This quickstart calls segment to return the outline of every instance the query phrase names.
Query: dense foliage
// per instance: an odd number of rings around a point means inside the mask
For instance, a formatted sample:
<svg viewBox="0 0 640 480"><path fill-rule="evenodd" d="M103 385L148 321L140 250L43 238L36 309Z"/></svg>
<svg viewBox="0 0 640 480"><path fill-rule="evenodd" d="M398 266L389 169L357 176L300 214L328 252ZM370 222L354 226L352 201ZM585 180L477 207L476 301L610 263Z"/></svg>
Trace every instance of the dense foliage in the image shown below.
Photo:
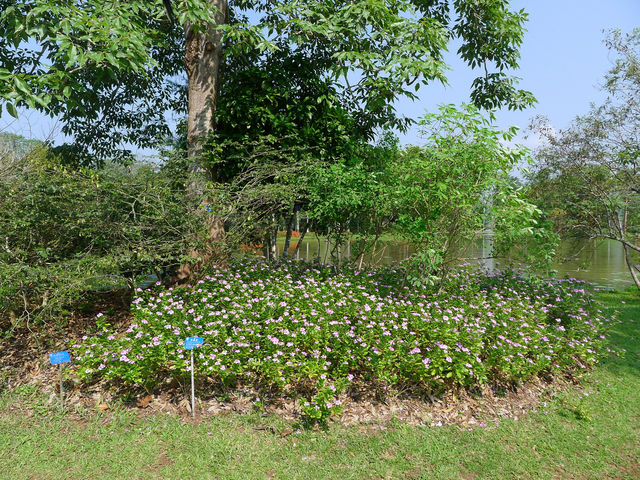
<svg viewBox="0 0 640 480"><path fill-rule="evenodd" d="M328 152L295 134L288 140L299 144L280 148L272 144L278 139L266 134L254 143L232 142L225 144L245 153L239 156L237 165L246 165L228 184L216 188L218 210L227 220L228 231L241 242L267 245L275 229L292 229L292 220L297 209L302 209L313 230L329 238L332 248L331 263L340 264L339 250L349 240L355 262L361 262L364 253L372 249L384 233L410 242L417 252L412 259L414 284L438 282L458 259L470 241L492 227L496 256L520 249L519 261L542 269L550 267L557 240L535 205L526 200L509 175L513 168L527 160L527 150L518 146L509 147L504 144L515 136L516 128L503 131L494 126L492 116L486 116L473 106L442 105L437 113L425 115L420 121L423 128L424 145L401 148L389 132L375 145L363 143L356 135L346 135L340 148Z"/></svg>
<svg viewBox="0 0 640 480"><path fill-rule="evenodd" d="M85 299L87 293L99 289L131 290L152 272L161 278L168 276L181 262L186 261L190 246L194 244L197 227L192 206L182 198L183 185L168 166L162 171L151 165L137 164L129 168L110 166L99 171L64 167L42 147L21 159L8 155L0 158L0 169L4 174L0 180L0 228L2 243L0 250L0 316L41 320L59 317L72 306Z"/></svg>
<svg viewBox="0 0 640 480"><path fill-rule="evenodd" d="M466 244L493 221L497 254L517 245L530 247L529 265L548 265L555 244L553 235L539 222L540 210L524 200L511 184L508 173L526 154L525 150L502 145L515 131L501 132L473 106L443 106L439 112L424 118L426 145L401 149L389 134L375 146L362 141L352 132L339 134L342 122L330 119L343 112L339 107L325 108L321 121L308 123L309 132L299 131L308 105L300 101L301 112L291 113L290 123L281 127L292 135L275 135L273 119L282 119L283 106L276 103L263 109L265 122L255 124L261 134L234 139L230 136L218 146L218 162L240 168L222 183L202 192L207 202L186 193L189 181L188 162L183 156L168 154L163 165L134 164L130 168L109 164L96 171L64 163L44 147L23 158L5 154L0 165L6 174L0 182L2 211L0 222L6 239L0 266L5 274L1 284L6 298L2 310L16 316L56 316L87 291L102 284L124 283L130 288L153 272L160 278L169 277L179 265L198 263L196 243L203 239L206 221L214 215L225 221L226 237L215 245L229 257L235 256L243 245L273 245L273 233L284 224L291 235L294 215L301 210L312 223L302 227L328 236L335 252L349 239L355 263L361 265L365 255L385 232L410 241L417 250L409 265L411 285L440 284ZM323 147L320 140L328 132L315 130L321 125L337 129L331 136L340 147ZM331 264L345 263L337 254L328 259ZM222 133L233 128L226 123ZM238 111L227 119L237 118Z"/></svg>
<svg viewBox="0 0 640 480"><path fill-rule="evenodd" d="M453 105L443 105L439 112L426 115L420 120L425 144L419 147L409 147L402 151L397 160L389 165L389 190L392 194L389 200L396 218L392 230L416 247L417 253L413 262L418 270L439 277L445 274L451 263L459 257L461 248L478 235L489 232L493 235L494 247L493 255L501 255L515 247L524 245L537 254L523 254L520 259L539 268L549 268L556 243L555 237L540 220L541 211L525 199L520 190L515 187L510 175L513 170L527 161L528 150L520 146L505 146L516 136L516 126L505 131L495 128L493 115L485 116L469 104L456 109Z"/></svg>
<svg viewBox="0 0 640 480"><path fill-rule="evenodd" d="M339 408L341 394L363 382L374 382L435 392L454 387L473 387L504 382L520 382L541 374L588 368L603 352L604 334L612 322L597 307L584 282L573 280L542 281L507 273L495 276L463 269L447 277L446 290L440 294L404 285L402 267L365 270L346 269L338 273L326 266L292 263L275 266L263 263L240 263L217 269L192 287L143 290L133 304L134 320L124 333L113 329L105 316L98 316L99 332L83 337L83 343L72 345L84 380L102 378L152 388L170 378L181 379L189 370L188 353L182 348L185 336L204 336L204 345L195 352L197 373L227 385L251 384L292 394L308 394L302 401L303 411L312 418L322 418Z"/></svg>
<svg viewBox="0 0 640 480"><path fill-rule="evenodd" d="M60 0L0 0L0 95L9 114L17 116L17 108L26 106L62 117L65 133L75 136L77 159L85 163L128 153L123 147L124 141L141 147L161 142L168 132L166 113L187 110L184 90L175 88L175 80L185 73L185 36L193 24L207 31L209 47L202 50L202 56L229 56L242 61L242 55L261 61L263 52L281 47L293 60L308 48L323 65L323 77L359 107L364 121L394 118L393 102L401 96L415 98L418 87L433 81L446 82L443 54L452 39L460 39L459 56L472 68L483 66L485 75L472 82L472 100L477 106L523 108L535 102L531 93L516 88L516 80L506 72L517 68L527 13L513 10L507 0L475 1L462 0L333 2L310 0L292 2L184 0L133 0L68 2ZM214 130L213 125L201 125L204 136ZM98 157L85 156L89 151ZM221 41L211 40L222 35Z"/></svg>

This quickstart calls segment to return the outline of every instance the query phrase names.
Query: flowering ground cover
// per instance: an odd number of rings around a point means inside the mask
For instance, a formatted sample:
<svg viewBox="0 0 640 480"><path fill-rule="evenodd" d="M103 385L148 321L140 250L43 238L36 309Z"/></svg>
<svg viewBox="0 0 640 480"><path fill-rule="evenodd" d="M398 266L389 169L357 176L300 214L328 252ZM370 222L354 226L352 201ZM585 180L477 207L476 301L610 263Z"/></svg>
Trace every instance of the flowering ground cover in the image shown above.
<svg viewBox="0 0 640 480"><path fill-rule="evenodd" d="M626 354L607 357L583 376L573 389L553 391L535 410L517 418L503 418L467 429L458 425L416 426L393 420L348 426L336 422L329 430L298 429L293 420L259 411L244 414L208 415L191 422L182 415L143 414L114 402L106 412L91 405L76 404L63 415L49 398L58 377L54 370L50 383L33 383L33 363L22 374L22 383L0 381L0 470L3 479L26 480L35 478L150 479L167 478L194 479L203 477L236 480L259 479L353 479L376 478L403 479L417 478L501 480L511 478L557 479L561 478L637 480L640 476L640 433L638 417L640 410L640 297L632 290L625 292L597 292L595 297L603 301L609 311L620 310L620 320L607 335L608 342L626 350ZM0 368L0 380L8 370Z"/></svg>
<svg viewBox="0 0 640 480"><path fill-rule="evenodd" d="M520 382L538 375L589 368L605 352L604 335L615 317L603 314L584 282L573 280L542 280L509 273L494 275L463 269L449 276L439 293L404 285L402 267L333 271L330 267L300 263L271 264L244 262L217 269L193 286L165 289L160 286L141 292L134 302L134 320L125 332L116 332L100 317L97 322L100 331L71 348L80 366L79 375L87 381L100 378L151 388L169 378L181 378L189 373L189 354L183 350L186 336L204 336L204 345L196 350L196 372L226 385L248 384L287 395L301 395L301 409L308 418L322 421L340 409L341 395L368 382L438 393L451 388L474 388L488 384Z"/></svg>

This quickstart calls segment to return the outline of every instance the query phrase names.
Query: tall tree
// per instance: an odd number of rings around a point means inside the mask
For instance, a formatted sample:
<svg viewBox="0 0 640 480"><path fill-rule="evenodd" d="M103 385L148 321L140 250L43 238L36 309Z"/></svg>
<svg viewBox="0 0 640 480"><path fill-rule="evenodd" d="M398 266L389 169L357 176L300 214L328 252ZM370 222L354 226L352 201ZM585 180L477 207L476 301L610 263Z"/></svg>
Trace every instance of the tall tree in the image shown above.
<svg viewBox="0 0 640 480"><path fill-rule="evenodd" d="M201 24L197 24L190 20L184 22L185 40L185 68L187 76L188 92L188 109L187 132L188 155L191 160L192 171L200 173L203 167L199 159L202 155L204 142L214 129L214 116L218 83L218 73L222 56L222 31L215 26L226 23L228 6L227 0L209 0L210 8L213 15L212 21Z"/></svg>
<svg viewBox="0 0 640 480"><path fill-rule="evenodd" d="M329 2L325 0L279 1L242 0L228 4L223 0L85 0L0 0L0 96L5 102L4 109L15 116L17 106L27 106L63 116L67 133L75 135L80 147L100 156L112 156L123 142L148 146L166 131L165 111L184 109L171 82L185 68L189 82L190 154L195 158L202 138L213 130L218 67L225 48L275 48L275 40L285 41L296 48L313 44L333 59L329 75L368 112L393 111L393 102L400 96L416 97L415 89L434 80L446 82L443 54L449 41L457 37L463 42L457 53L472 67L480 67L484 73L472 83L472 100L479 106L521 108L534 101L530 93L515 89L515 82L506 72L517 67L526 13L511 11L508 0L427 0Z"/></svg>
<svg viewBox="0 0 640 480"><path fill-rule="evenodd" d="M167 132L166 111L184 108L174 82L177 74L186 72L188 87L187 138L191 177L188 193L201 196L207 181L219 178L217 170L205 166L204 144L215 130L215 110L220 62L225 50L234 52L275 50L282 41L293 54L308 47L330 60L324 74L361 112L361 118L387 119L372 126L402 126L395 114L393 103L402 96L415 99L419 87L435 80L446 83L444 54L451 39L460 38L459 56L472 68L480 68L483 74L472 83L471 98L478 107L524 108L535 101L530 92L519 90L506 72L517 67L527 13L510 10L509 0L274 0L238 0L229 4L224 0L0 0L0 95L9 114L16 115L16 106L27 106L63 116L65 133L74 135L76 145L65 155L77 163L95 163L107 157L127 159L126 143L149 147ZM217 238L224 232L220 215L210 215L209 237Z"/></svg>
<svg viewBox="0 0 640 480"><path fill-rule="evenodd" d="M556 226L566 233L596 239L611 239L622 244L626 263L636 285L640 288L640 280L632 261L632 252L640 252L640 29L635 29L632 33L625 35L618 31L610 32L605 42L616 57L615 64L605 77L604 88L609 97L600 105L594 105L586 115L578 116L568 129L557 131L542 120L537 129L547 142L537 153L538 166L531 179L530 191L550 213Z"/></svg>

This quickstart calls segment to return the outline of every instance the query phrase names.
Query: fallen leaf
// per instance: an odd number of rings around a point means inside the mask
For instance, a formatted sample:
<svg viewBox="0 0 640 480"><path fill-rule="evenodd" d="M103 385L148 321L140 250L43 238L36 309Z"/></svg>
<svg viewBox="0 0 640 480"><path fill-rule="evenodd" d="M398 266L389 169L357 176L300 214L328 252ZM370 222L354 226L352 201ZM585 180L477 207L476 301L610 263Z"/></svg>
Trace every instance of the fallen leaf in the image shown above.
<svg viewBox="0 0 640 480"><path fill-rule="evenodd" d="M138 400L137 405L138 407L142 408L146 408L150 404L153 399L154 398L150 395L148 395L143 398Z"/></svg>

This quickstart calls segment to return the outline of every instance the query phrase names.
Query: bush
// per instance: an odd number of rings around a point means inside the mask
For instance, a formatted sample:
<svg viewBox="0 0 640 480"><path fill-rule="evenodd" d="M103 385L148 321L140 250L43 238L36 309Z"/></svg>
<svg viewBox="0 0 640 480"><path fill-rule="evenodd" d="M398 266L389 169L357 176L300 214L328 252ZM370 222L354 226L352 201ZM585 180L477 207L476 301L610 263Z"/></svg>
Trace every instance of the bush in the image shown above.
<svg viewBox="0 0 640 480"><path fill-rule="evenodd" d="M287 393L316 392L303 400L303 410L323 418L339 408L338 396L356 382L376 381L392 386L409 386L431 391L460 387L470 388L494 382L520 382L539 374L592 366L602 351L605 331L612 322L598 310L584 283L577 281L541 281L508 274L493 276L462 269L448 276L444 293L430 294L426 290L400 286L405 273L391 267L362 271L347 269L337 272L326 266L292 263L277 266L261 263L236 263L225 269L219 268L193 286L171 289L158 288L140 292L133 306L134 321L122 335L112 330L101 316L100 331L73 347L83 380L102 378L151 388L168 377L181 378L189 371L188 354L182 349L185 336L204 336L204 345L196 351L198 373L221 383L259 385Z"/></svg>
<svg viewBox="0 0 640 480"><path fill-rule="evenodd" d="M139 281L153 273L161 277L186 260L195 227L195 209L174 179L153 165L137 164L127 167L109 165L98 171L65 167L42 148L21 159L0 159L0 165L10 165L10 174L0 178L0 316L19 317L44 320L61 316L89 291L96 289L133 289Z"/></svg>

